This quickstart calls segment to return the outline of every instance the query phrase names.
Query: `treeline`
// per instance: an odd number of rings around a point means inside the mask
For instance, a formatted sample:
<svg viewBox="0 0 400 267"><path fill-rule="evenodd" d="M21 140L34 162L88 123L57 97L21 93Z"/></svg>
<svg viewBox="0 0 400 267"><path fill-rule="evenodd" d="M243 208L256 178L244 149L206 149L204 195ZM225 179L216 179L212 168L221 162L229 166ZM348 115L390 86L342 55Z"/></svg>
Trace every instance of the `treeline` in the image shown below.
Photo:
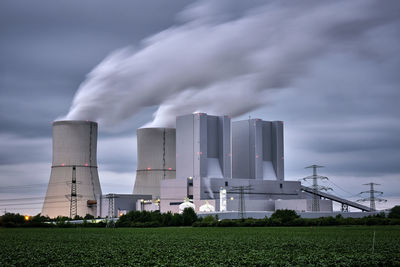
<svg viewBox="0 0 400 267"><path fill-rule="evenodd" d="M36 216L29 216L11 213L6 213L0 217L0 227L6 227L10 228L15 227L76 227L75 224L70 223L71 218L64 216L59 216L55 218L50 218L46 216L41 216L41 214L37 214ZM92 220L94 220L94 216L88 214L84 217L76 216L75 215L74 220L83 220L83 223L78 226L93 226L98 227L105 226L105 223L96 223Z"/></svg>
<svg viewBox="0 0 400 267"><path fill-rule="evenodd" d="M133 211L129 212L125 215L122 215L116 223L115 226L118 227L157 227L180 226L192 226L196 222L203 218L197 216L195 212L192 208L185 208L182 214L168 212L166 213L161 213L157 211Z"/></svg>
<svg viewBox="0 0 400 267"><path fill-rule="evenodd" d="M272 214L270 218L266 217L262 219L255 219L251 218L243 219L227 219L219 220L218 216L197 217L195 212L190 208L184 210L183 214L179 214L139 211L132 211L120 217L115 226L118 227L157 227L180 226L207 227L255 227L278 226L324 226L347 225L400 225L400 209L397 215L395 213L396 209L390 213L388 217L383 212L376 215L359 218L345 218L340 215L333 217L324 217L312 219L302 218L293 210L278 210Z"/></svg>
<svg viewBox="0 0 400 267"><path fill-rule="evenodd" d="M385 213L381 213L376 215L359 218L345 218L340 215L333 217L307 218L301 218L295 211L289 210L278 210L269 218L265 217L264 219L254 219L250 218L239 220L241 219L228 219L218 220L212 216L206 216L203 220L197 221L192 225L195 227L262 227L285 226L327 226L350 225L400 225L400 218L389 218L385 216Z"/></svg>
<svg viewBox="0 0 400 267"><path fill-rule="evenodd" d="M197 216L193 209L185 209L183 214L162 213L158 212L138 211L132 211L120 217L114 226L119 227L157 227L180 226L209 227L238 227L236 226L247 227L276 226L324 226L347 225L400 225L400 206L396 206L391 211L387 217L383 212L376 215L359 218L345 218L340 215L333 217L324 217L312 219L302 218L293 210L278 210L272 214L270 218L258 219L246 218L248 219L227 219L219 220L218 216L207 216L203 218Z"/></svg>
<svg viewBox="0 0 400 267"><path fill-rule="evenodd" d="M39 215L28 217L19 214L7 213L0 217L0 227L104 227L108 226L123 227L158 227L181 226L206 227L255 227L278 226L325 226L348 225L400 225L400 206L395 206L389 213L387 217L384 212L374 215L361 218L344 218L341 214L334 217L323 217L311 219L307 218L301 218L294 210L278 210L272 214L270 218L258 219L246 218L248 219L227 219L219 220L218 215L214 216L198 217L194 210L190 208L185 209L182 214L164 213L157 211L132 211L120 217L116 222L109 220L96 221L93 216L88 214L84 217L74 217L75 220L83 219L82 224L71 224L69 217L59 217L52 219Z"/></svg>

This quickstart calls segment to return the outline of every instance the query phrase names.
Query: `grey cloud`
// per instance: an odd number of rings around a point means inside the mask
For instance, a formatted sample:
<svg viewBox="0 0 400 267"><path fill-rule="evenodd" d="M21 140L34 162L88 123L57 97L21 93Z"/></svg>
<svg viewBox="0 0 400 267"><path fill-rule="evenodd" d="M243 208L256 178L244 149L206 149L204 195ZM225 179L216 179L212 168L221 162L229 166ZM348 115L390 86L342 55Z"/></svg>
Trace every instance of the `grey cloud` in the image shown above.
<svg viewBox="0 0 400 267"><path fill-rule="evenodd" d="M111 54L89 74L87 79L80 87L76 94L70 110L66 118L75 119L86 117L108 125L115 124L135 114L144 107L160 105L151 126L172 126L176 115L198 111L213 113L220 112L234 116L238 116L253 110L267 102L268 90L296 85L296 80L307 73L313 62L322 56L330 53L348 49L350 55L358 52L358 45L363 43L364 35L376 28L394 22L398 23L396 12L400 6L391 1L391 10L373 9L373 1L339 1L334 3L324 4L311 1L304 5L290 5L286 2L261 5L239 17L226 21L220 10L221 3L207 1L198 3L186 10L186 17L194 16L182 26L170 28L145 40L141 48L120 50ZM210 99L225 99L232 104L221 107L220 101L210 101ZM222 16L223 20L205 19L201 15L209 12L212 18Z"/></svg>
<svg viewBox="0 0 400 267"><path fill-rule="evenodd" d="M26 162L30 164L40 162L51 162L51 152L49 149L51 143L51 139L41 138L36 139L22 138L15 136L0 135L0 165L15 164L22 162Z"/></svg>
<svg viewBox="0 0 400 267"><path fill-rule="evenodd" d="M175 23L175 13L191 1L156 2L132 1L76 1L10 1L6 0L1 2L0 15L0 90L0 132L28 136L50 136L51 132L48 127L48 123L67 111L73 93L93 66L100 62L103 57L112 50L126 45L139 43L142 39Z"/></svg>

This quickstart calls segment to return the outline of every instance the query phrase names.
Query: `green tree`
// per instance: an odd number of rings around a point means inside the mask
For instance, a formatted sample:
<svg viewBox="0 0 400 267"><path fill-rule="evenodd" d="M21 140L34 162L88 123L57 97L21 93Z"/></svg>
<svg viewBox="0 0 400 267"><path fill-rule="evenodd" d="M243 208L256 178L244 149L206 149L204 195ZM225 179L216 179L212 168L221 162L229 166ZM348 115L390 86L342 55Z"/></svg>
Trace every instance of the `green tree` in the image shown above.
<svg viewBox="0 0 400 267"><path fill-rule="evenodd" d="M388 215L388 218L395 219L393 218L400 219L400 206L396 205L398 206L394 206L390 211Z"/></svg>
<svg viewBox="0 0 400 267"><path fill-rule="evenodd" d="M182 214L183 220L183 224L187 226L189 226L193 224L197 219L197 216L193 208L185 208Z"/></svg>
<svg viewBox="0 0 400 267"><path fill-rule="evenodd" d="M25 223L25 219L23 215L11 213L5 213L0 219L0 225L2 226L9 227L13 227L20 226Z"/></svg>
<svg viewBox="0 0 400 267"><path fill-rule="evenodd" d="M84 217L85 220L90 220L96 218L94 216L90 214L86 214Z"/></svg>
<svg viewBox="0 0 400 267"><path fill-rule="evenodd" d="M286 224L294 221L296 219L301 217L293 210L283 209L285 210L277 210L272 214L270 219L274 221L280 221L284 224Z"/></svg>

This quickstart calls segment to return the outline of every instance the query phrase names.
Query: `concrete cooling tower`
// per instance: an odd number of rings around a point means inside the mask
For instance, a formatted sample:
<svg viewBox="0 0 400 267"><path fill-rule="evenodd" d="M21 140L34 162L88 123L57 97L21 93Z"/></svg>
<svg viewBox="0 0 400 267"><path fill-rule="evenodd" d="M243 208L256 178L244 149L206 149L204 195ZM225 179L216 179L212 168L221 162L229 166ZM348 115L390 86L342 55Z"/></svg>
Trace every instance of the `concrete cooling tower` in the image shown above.
<svg viewBox="0 0 400 267"><path fill-rule="evenodd" d="M152 195L152 199L158 199L160 196L160 186L161 180L170 179L175 179L176 175L176 130L173 128L141 128L137 130L137 155L138 161L136 175L136 179L134 187L133 194L139 194Z"/></svg>
<svg viewBox="0 0 400 267"><path fill-rule="evenodd" d="M53 123L53 156L50 179L42 211L42 215L46 215L50 217L64 216L75 217L75 215L84 216L88 214L96 216L97 202L102 193L99 181L97 166L97 135L98 127L96 122L86 121L57 121Z"/></svg>

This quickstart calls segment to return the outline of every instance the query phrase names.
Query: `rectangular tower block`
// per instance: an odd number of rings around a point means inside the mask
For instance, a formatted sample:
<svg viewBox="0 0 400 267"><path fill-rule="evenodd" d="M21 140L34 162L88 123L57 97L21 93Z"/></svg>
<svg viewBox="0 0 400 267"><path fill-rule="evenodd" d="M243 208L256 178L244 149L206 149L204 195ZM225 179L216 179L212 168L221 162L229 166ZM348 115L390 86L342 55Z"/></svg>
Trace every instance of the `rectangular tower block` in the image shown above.
<svg viewBox="0 0 400 267"><path fill-rule="evenodd" d="M176 174L177 179L185 179L189 177L198 178L230 178L231 176L230 118L227 116L211 116L204 113L197 113L177 117L176 130L176 153L177 151L176 165L177 169Z"/></svg>
<svg viewBox="0 0 400 267"><path fill-rule="evenodd" d="M232 123L232 161L233 167L232 174L233 178L244 179L271 180L284 180L284 157L283 134L283 121L265 121L258 119L250 119Z"/></svg>

